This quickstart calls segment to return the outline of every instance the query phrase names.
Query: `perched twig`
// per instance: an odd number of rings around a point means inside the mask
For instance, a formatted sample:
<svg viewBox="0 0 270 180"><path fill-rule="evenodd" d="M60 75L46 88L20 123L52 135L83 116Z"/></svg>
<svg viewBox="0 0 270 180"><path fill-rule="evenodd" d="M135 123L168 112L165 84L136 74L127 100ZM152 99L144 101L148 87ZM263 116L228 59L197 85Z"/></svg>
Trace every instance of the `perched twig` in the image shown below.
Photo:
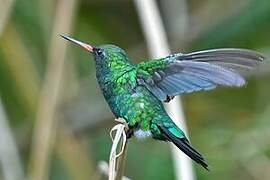
<svg viewBox="0 0 270 180"><path fill-rule="evenodd" d="M124 170L125 161L126 157L127 149L127 139L125 130L126 126L123 124L117 124L117 125L113 127L110 133L111 137L113 142L111 151L110 155L109 166L109 180L121 180L123 176ZM120 151L119 153L117 152L120 141L121 143ZM113 132L116 131L115 135L113 135Z"/></svg>
<svg viewBox="0 0 270 180"><path fill-rule="evenodd" d="M127 142L123 145L124 147L122 148L124 148L122 153L117 162L117 168L115 180L122 180L123 178L125 167L126 158L127 152L128 141L125 141Z"/></svg>

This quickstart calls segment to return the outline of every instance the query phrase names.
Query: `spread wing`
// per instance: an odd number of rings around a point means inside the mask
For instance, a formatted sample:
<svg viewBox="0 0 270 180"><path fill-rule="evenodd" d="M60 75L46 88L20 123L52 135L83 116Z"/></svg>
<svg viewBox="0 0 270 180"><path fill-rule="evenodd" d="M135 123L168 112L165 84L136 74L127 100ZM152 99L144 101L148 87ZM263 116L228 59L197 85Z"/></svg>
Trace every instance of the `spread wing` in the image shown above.
<svg viewBox="0 0 270 180"><path fill-rule="evenodd" d="M140 63L136 65L137 71L137 80L138 84L146 86L156 97L162 101L168 101L173 97L180 94L203 90L209 90L214 88L218 85L230 87L240 87L245 84L245 80L241 74L244 71L250 70L257 66L263 59L261 55L251 50L228 48L223 49L217 49L201 51L185 54L174 54L163 58Z"/></svg>

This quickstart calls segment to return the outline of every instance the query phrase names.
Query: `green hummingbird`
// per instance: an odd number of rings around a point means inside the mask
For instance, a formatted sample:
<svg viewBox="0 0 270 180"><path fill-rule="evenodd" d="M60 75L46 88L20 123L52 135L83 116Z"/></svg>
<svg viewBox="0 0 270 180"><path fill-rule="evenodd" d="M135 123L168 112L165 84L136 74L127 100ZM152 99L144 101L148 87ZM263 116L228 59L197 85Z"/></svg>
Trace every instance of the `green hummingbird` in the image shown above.
<svg viewBox="0 0 270 180"><path fill-rule="evenodd" d="M163 58L144 61L138 64L133 64L130 60L125 51L119 47L114 45L108 45L94 46L87 44L66 36L61 35L63 38L76 44L83 48L93 55L95 61L96 73L96 77L102 92L112 112L116 118L123 118L126 122L129 128L127 133L130 138L133 135L138 138L151 137L157 140L168 141L173 143L188 156L203 167L208 170L208 165L202 155L192 147L184 132L174 123L165 110L162 102L168 102L175 96L180 94L213 89L219 85L229 87L242 87L246 82L240 73L244 71L253 69L263 60L262 56L256 52L250 50L230 48L216 49L194 52L186 54L180 53L169 55Z"/></svg>

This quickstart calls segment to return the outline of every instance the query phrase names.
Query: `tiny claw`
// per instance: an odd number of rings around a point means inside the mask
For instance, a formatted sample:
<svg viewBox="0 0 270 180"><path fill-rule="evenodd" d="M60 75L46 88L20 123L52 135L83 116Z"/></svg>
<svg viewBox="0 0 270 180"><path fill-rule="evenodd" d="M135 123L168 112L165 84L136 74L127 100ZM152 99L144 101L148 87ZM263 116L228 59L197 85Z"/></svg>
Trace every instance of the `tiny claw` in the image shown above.
<svg viewBox="0 0 270 180"><path fill-rule="evenodd" d="M126 124L126 123L125 119L121 118L117 118L117 119L114 120L118 122L120 123L125 124Z"/></svg>

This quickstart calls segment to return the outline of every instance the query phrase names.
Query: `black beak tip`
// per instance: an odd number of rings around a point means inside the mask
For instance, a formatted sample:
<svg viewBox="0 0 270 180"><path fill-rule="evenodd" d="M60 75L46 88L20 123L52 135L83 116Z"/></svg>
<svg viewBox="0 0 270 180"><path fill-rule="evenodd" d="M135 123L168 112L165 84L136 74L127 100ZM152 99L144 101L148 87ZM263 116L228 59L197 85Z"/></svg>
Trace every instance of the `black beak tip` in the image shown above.
<svg viewBox="0 0 270 180"><path fill-rule="evenodd" d="M70 39L66 36L61 34L59 34L59 36L67 40L68 40Z"/></svg>

